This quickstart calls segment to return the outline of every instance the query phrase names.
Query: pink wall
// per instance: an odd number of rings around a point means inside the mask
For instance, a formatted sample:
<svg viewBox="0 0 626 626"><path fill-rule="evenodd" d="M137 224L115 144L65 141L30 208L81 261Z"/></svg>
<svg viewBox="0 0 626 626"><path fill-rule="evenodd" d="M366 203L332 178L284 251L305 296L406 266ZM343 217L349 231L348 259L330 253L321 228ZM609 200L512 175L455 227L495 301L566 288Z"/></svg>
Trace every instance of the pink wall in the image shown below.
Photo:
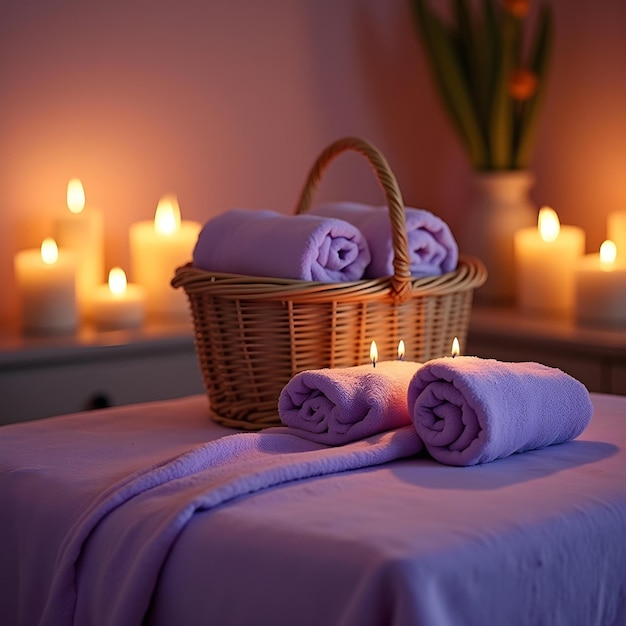
<svg viewBox="0 0 626 626"><path fill-rule="evenodd" d="M348 133L368 138L383 150L396 173L408 204L431 208L458 229L462 223L471 172L434 96L410 19L407 0L207 0L203 2L165 0L87 3L79 0L6 0L0 4L0 280L0 317L14 317L17 308L11 259L18 249L37 246L50 229L52 217L65 209L65 188L70 177L82 178L89 203L104 209L106 217L106 265L120 264L128 269L127 227L135 221L151 218L161 194L177 192L184 217L201 221L234 205L290 211L311 161L325 144ZM606 213L626 206L626 4L621 0L553 0L558 30L554 63L534 164L537 180L533 195L537 203L554 205L565 223L578 223L588 231L588 249L596 249L604 236ZM320 196L377 202L381 199L368 169L358 157L346 156L335 164L320 190Z"/></svg>

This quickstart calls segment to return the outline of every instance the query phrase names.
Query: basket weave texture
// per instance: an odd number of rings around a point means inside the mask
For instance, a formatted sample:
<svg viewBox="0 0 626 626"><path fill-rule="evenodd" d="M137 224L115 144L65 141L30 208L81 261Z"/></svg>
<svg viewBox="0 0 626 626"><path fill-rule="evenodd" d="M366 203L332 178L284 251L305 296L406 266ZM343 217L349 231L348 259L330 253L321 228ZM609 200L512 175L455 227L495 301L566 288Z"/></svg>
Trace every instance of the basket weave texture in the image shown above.
<svg viewBox="0 0 626 626"><path fill-rule="evenodd" d="M384 157L373 145L361 139L348 137L334 142L323 151L312 166L298 202L296 213L306 212L325 169L336 156L348 150L357 151L367 159L385 195L391 223L394 254L394 274L389 277L344 283L322 283L210 272L186 265L176 270L172 285L185 290L190 306L195 332L195 344L203 380L209 399L212 419L222 425L248 430L256 430L280 424L276 406L280 391L295 374L302 370L353 366L368 363L371 340L376 340L381 360L395 359L399 339L405 342L405 359L420 362L449 354L454 336L458 337L462 350L465 343L471 310L473 290L485 282L487 275L484 265L477 259L461 256L456 270L438 277L411 279L403 199L396 180Z"/></svg>

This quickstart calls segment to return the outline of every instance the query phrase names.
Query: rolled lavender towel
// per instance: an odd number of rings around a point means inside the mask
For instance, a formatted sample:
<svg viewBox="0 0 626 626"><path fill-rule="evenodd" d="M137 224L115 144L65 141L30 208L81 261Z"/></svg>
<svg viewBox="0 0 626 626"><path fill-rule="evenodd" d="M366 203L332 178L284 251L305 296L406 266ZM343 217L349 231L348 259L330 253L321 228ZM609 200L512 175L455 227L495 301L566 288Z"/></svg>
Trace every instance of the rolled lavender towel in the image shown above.
<svg viewBox="0 0 626 626"><path fill-rule="evenodd" d="M201 230L193 254L193 266L211 271L278 278L285 278L324 282L343 282L361 279L370 260L370 253L365 239L356 227L338 219L309 215L289 216L265 210L232 209L208 221Z"/></svg>
<svg viewBox="0 0 626 626"><path fill-rule="evenodd" d="M405 210L411 275L416 278L440 275L455 270L458 262L458 245L446 222L426 210L406 206ZM369 245L372 260L365 272L365 278L376 278L393 274L393 249L391 237L391 226L387 207L376 207L352 202L325 203L313 207L310 213L327 217L333 217L344 220L356 226L363 234Z"/></svg>
<svg viewBox="0 0 626 626"><path fill-rule="evenodd" d="M405 425L411 424L406 398L406 390L415 372L421 367L420 363L400 361L382 361L374 367L367 365L346 368L310 370L297 373L282 390L278 402L278 409L281 420L295 434L312 441L329 445L341 445Z"/></svg>
<svg viewBox="0 0 626 626"><path fill-rule="evenodd" d="M417 432L431 456L439 462L449 465L465 466L488 462L516 453L565 442L579 436L589 424L593 411L588 391L582 383L558 369L535 363L510 363L474 357L447 357L427 362L414 376L408 388L408 406Z"/></svg>

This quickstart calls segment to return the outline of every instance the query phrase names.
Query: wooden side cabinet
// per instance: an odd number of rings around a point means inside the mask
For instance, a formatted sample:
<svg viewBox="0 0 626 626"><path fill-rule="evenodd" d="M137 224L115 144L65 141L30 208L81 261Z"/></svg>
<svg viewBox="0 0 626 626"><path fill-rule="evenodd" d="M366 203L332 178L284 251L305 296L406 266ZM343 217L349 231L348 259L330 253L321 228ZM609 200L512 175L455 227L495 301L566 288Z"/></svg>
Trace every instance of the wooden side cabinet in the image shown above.
<svg viewBox="0 0 626 626"><path fill-rule="evenodd" d="M482 307L477 305L473 308L465 354L510 361L535 361L561 369L583 382L590 391L626 395L626 328L595 328L578 326L571 318L551 318L528 315L515 309Z"/></svg>
<svg viewBox="0 0 626 626"><path fill-rule="evenodd" d="M168 399L204 392L190 326L184 325L149 326L135 331L96 332L85 328L70 337L50 337L42 338L24 337L16 333L6 333L0 337L0 424L30 420L102 407Z"/></svg>

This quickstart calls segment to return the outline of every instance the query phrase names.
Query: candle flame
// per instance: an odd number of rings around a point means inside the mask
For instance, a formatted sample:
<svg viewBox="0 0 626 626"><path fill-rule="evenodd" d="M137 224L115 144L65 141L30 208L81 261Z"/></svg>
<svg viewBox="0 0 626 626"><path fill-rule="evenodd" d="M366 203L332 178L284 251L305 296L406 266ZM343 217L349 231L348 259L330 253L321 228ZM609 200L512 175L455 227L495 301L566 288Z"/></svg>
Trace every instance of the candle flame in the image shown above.
<svg viewBox="0 0 626 626"><path fill-rule="evenodd" d="M552 242L558 238L560 230L560 222L557 213L551 208L546 206L540 209L538 219L538 227L541 239L545 242Z"/></svg>
<svg viewBox="0 0 626 626"><path fill-rule="evenodd" d="M75 214L81 213L85 205L85 195L83 185L79 179L73 179L69 181L67 188L67 205L70 211Z"/></svg>
<svg viewBox="0 0 626 626"><path fill-rule="evenodd" d="M456 357L456 356L460 355L460 347L459 342L457 337L455 336L453 340L452 345L451 353L452 357Z"/></svg>
<svg viewBox="0 0 626 626"><path fill-rule="evenodd" d="M108 284L110 292L116 295L121 295L126 291L127 281L125 273L123 269L119 267L113 267L109 273L108 280Z"/></svg>
<svg viewBox="0 0 626 626"><path fill-rule="evenodd" d="M405 344L402 338L399 342L397 351L398 353L398 358L399 360L403 360L405 353Z"/></svg>
<svg viewBox="0 0 626 626"><path fill-rule="evenodd" d="M600 262L604 269L610 269L613 265L616 259L617 253L617 249L616 245L613 241L609 240L605 240L600 247Z"/></svg>
<svg viewBox="0 0 626 626"><path fill-rule="evenodd" d="M164 196L159 202L155 214L154 222L156 231L163 235L172 235L180 229L181 219L181 215L178 202L176 196Z"/></svg>
<svg viewBox="0 0 626 626"><path fill-rule="evenodd" d="M375 367L378 359L378 351L377 346L375 341L374 340L371 342L370 351L370 358L372 362L373 367Z"/></svg>
<svg viewBox="0 0 626 626"><path fill-rule="evenodd" d="M47 238L43 240L41 247L41 257L44 263L48 265L51 265L57 262L58 258L58 247L54 239L50 238Z"/></svg>

